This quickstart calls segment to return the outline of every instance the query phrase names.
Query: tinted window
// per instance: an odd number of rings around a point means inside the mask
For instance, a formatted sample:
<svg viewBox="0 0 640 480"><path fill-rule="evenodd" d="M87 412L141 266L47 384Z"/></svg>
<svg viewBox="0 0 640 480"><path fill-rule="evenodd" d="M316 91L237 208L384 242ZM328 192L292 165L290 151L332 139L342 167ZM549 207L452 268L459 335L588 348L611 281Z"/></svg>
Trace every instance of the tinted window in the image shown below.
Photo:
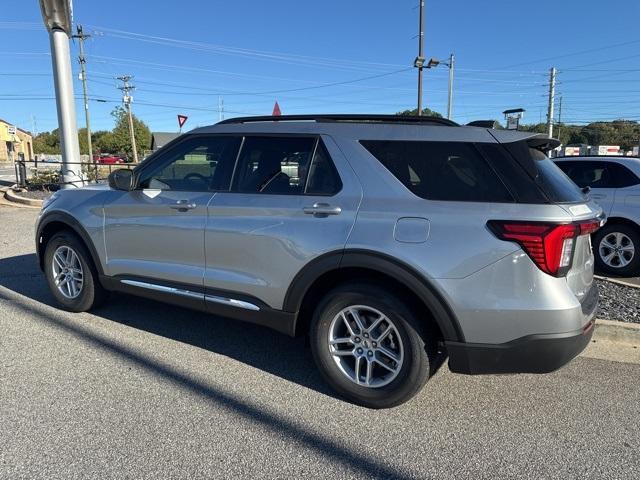
<svg viewBox="0 0 640 480"><path fill-rule="evenodd" d="M524 203L537 204L548 203L548 199L523 168L513 158L500 143L476 143L475 146L484 156L515 198L518 203Z"/></svg>
<svg viewBox="0 0 640 480"><path fill-rule="evenodd" d="M558 166L580 187L603 188L618 188L635 185L639 183L638 177L625 166L612 162L590 161L568 161L564 162L558 162Z"/></svg>
<svg viewBox="0 0 640 480"><path fill-rule="evenodd" d="M284 137L246 137L241 152L234 179L234 191L248 193L299 194L303 193L310 162L316 142L316 138Z"/></svg>
<svg viewBox="0 0 640 480"><path fill-rule="evenodd" d="M305 192L310 195L332 195L338 192L342 187L342 183L325 147L321 141L319 141L310 169Z"/></svg>
<svg viewBox="0 0 640 480"><path fill-rule="evenodd" d="M512 202L513 198L495 173L472 144L453 142L387 141L361 141L362 145L375 157L401 182L415 194L425 199L438 200L488 202Z"/></svg>
<svg viewBox="0 0 640 480"><path fill-rule="evenodd" d="M568 203L582 202L586 201L586 197L571 179L555 164L543 152L529 146L526 141L520 141L511 143L503 144L505 148L518 162L533 179L539 188L543 191L551 202Z"/></svg>
<svg viewBox="0 0 640 480"><path fill-rule="evenodd" d="M143 170L140 183L141 188L181 191L209 191L228 190L240 141L238 137L220 136L195 136L176 145L160 157L156 158L153 163Z"/></svg>

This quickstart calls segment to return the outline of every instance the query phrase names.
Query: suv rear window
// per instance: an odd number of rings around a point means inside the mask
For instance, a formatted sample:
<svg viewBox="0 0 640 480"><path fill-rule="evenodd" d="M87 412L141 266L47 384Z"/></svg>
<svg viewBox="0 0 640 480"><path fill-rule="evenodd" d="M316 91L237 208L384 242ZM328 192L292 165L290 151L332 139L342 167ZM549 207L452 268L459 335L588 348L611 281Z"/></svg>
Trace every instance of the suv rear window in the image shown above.
<svg viewBox="0 0 640 480"><path fill-rule="evenodd" d="M458 142L396 141L363 141L359 142L414 194L424 199L449 201L490 202L514 202L513 197L490 166L478 151L473 144Z"/></svg>
<svg viewBox="0 0 640 480"><path fill-rule="evenodd" d="M535 148L530 147L526 141L521 141L517 142L502 144L516 160L531 176L539 187L551 202L564 203L578 203L587 201L585 194L579 188L558 166L541 151Z"/></svg>

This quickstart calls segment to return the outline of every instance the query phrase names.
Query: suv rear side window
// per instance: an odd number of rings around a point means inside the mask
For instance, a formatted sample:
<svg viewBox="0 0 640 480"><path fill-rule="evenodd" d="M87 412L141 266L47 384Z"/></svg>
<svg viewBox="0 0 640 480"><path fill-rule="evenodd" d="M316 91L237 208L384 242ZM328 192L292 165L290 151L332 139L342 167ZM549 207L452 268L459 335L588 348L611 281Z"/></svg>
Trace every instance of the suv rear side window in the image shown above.
<svg viewBox="0 0 640 480"><path fill-rule="evenodd" d="M514 202L513 197L487 162L472 144L457 142L393 141L366 141L362 140L361 144L377 159L402 183L416 195L424 199L450 201L491 202Z"/></svg>
<svg viewBox="0 0 640 480"><path fill-rule="evenodd" d="M317 138L307 137L246 137L241 152L234 176L234 191L244 193L295 194L303 194L307 175Z"/></svg>
<svg viewBox="0 0 640 480"><path fill-rule="evenodd" d="M323 143L319 140L309 173L309 177L307 183L305 193L309 195L333 195L342 189L342 184L338 174Z"/></svg>
<svg viewBox="0 0 640 480"><path fill-rule="evenodd" d="M601 188L621 188L639 184L640 181L634 173L624 166L614 162L592 161L561 161L556 164L580 187Z"/></svg>

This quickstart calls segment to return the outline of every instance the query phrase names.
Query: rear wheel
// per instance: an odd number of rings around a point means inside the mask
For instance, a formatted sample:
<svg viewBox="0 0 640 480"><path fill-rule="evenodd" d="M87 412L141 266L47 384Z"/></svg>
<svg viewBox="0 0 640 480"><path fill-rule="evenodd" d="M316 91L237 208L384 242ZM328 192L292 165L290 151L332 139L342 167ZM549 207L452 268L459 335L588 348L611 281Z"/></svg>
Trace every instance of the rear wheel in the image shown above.
<svg viewBox="0 0 640 480"><path fill-rule="evenodd" d="M58 302L67 310L75 312L86 311L99 304L106 298L107 293L99 283L97 272L90 256L84 244L71 232L63 231L54 235L47 244L44 256L44 269L47 282L52 293Z"/></svg>
<svg viewBox="0 0 640 480"><path fill-rule="evenodd" d="M430 335L429 330L422 327L413 311L397 296L374 285L347 284L329 292L316 309L310 330L311 344L314 359L324 378L340 394L358 404L372 408L388 408L404 403L418 393L428 379L431 365L435 362L436 352L435 335Z"/></svg>
<svg viewBox="0 0 640 480"><path fill-rule="evenodd" d="M603 273L610 275L623 276L637 276L640 272L640 236L635 228L621 224L611 224L604 227L593 235L593 245L594 253L597 269Z"/></svg>

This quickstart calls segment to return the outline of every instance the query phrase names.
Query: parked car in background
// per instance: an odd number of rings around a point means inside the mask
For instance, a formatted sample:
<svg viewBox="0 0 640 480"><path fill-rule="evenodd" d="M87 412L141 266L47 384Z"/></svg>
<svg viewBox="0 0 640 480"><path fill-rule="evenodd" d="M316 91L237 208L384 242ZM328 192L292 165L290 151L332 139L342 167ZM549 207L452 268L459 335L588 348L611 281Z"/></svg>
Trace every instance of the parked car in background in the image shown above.
<svg viewBox="0 0 640 480"><path fill-rule="evenodd" d="M118 164L125 163L125 159L121 156L110 154L102 154L94 156L94 162L102 164Z"/></svg>
<svg viewBox="0 0 640 480"><path fill-rule="evenodd" d="M556 163L579 187L590 190L590 196L601 205L608 218L606 225L591 236L597 269L603 273L627 277L640 275L640 159L620 156L584 156L582 157L560 158L555 159Z"/></svg>
<svg viewBox="0 0 640 480"><path fill-rule="evenodd" d="M63 309L85 312L106 299L106 291L126 292L263 325L290 335L308 335L315 363L328 383L343 396L371 408L398 406L419 392L448 355L450 370L463 374L542 373L560 368L586 347L592 335L599 290L593 282L593 259L589 235L602 225L602 208L586 197L544 153L559 143L540 134L459 125L441 118L370 115L318 115L229 119L185 134L163 147L134 169L118 169L109 176L109 184L59 191L45 203L36 228L37 253L50 289Z"/></svg>

